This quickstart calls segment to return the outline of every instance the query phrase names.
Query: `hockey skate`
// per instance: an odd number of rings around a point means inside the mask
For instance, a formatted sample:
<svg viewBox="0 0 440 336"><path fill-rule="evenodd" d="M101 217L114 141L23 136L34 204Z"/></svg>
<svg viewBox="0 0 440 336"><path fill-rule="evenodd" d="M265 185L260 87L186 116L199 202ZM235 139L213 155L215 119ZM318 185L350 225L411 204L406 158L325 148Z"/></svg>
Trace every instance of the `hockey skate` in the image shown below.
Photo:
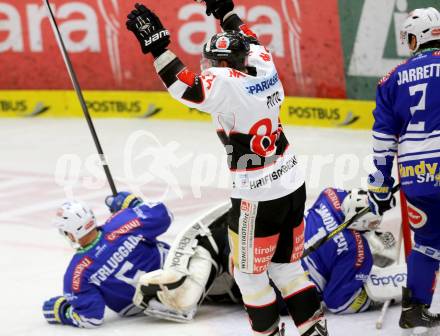
<svg viewBox="0 0 440 336"><path fill-rule="evenodd" d="M277 330L268 336L285 336L285 325L286 324L282 323L280 328L281 329Z"/></svg>
<svg viewBox="0 0 440 336"><path fill-rule="evenodd" d="M424 304L416 303L411 302L411 291L407 288L403 287L402 311L399 323L400 326L403 330L402 336L431 336L438 335L439 331L438 326L440 326L440 315L431 313L428 306Z"/></svg>
<svg viewBox="0 0 440 336"><path fill-rule="evenodd" d="M326 319L324 318L324 314L322 308L315 313L315 314L312 318L312 320L316 319L317 320L315 324L309 329L304 333L300 336L328 336L327 323Z"/></svg>
<svg viewBox="0 0 440 336"><path fill-rule="evenodd" d="M304 334L301 336L328 336L329 334L328 335L326 320L321 320L318 322Z"/></svg>

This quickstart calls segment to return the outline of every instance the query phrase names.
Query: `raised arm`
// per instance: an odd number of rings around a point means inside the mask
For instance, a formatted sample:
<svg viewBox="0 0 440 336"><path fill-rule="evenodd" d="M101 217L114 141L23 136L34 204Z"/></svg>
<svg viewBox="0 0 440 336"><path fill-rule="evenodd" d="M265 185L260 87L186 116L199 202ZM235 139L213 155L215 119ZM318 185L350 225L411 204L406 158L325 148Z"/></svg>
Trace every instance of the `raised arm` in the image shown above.
<svg viewBox="0 0 440 336"><path fill-rule="evenodd" d="M239 31L249 38L249 42L252 44L259 44L257 36L247 25L234 11L234 4L232 0L196 0L196 2L205 2L207 8L206 12L208 16L212 14L215 18L219 20L221 26L224 31Z"/></svg>
<svg viewBox="0 0 440 336"><path fill-rule="evenodd" d="M140 43L142 51L145 55L151 53L154 58L154 65L157 72L170 94L177 100L190 107L206 112L220 111L226 109L227 100L221 82L215 74L207 73L200 75L188 69L183 63L172 51L168 50L170 42L170 33L163 25L155 13L141 4L136 4L134 10L128 15L128 19L126 24L128 30L132 31Z"/></svg>
<svg viewBox="0 0 440 336"><path fill-rule="evenodd" d="M167 231L171 223L173 218L167 207L162 202L152 203L145 203L140 197L128 192L120 192L115 196L111 195L106 198L106 203L111 213L113 213L112 219L119 215L124 217L125 221L129 221L134 228L146 239L150 241L155 241L157 237ZM118 232L115 233L117 236Z"/></svg>

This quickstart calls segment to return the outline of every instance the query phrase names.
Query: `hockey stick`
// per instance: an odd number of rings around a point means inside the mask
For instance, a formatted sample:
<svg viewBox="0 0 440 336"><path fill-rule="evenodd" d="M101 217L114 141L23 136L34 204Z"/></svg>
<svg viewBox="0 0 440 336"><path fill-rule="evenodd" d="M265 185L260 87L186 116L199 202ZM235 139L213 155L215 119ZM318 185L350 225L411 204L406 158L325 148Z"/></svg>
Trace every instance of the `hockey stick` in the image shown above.
<svg viewBox="0 0 440 336"><path fill-rule="evenodd" d="M383 325L385 319L390 306L392 302L391 300L387 300L383 303L382 308L380 314L376 322L376 329L378 330L382 329ZM398 242L398 248L396 254L396 260L400 259L401 248L402 244L402 230L400 230Z"/></svg>
<svg viewBox="0 0 440 336"><path fill-rule="evenodd" d="M354 216L348 220L337 227L336 229L314 243L309 247L305 249L301 258L304 258L314 252L324 244L342 231L363 216L371 211L369 207L365 207ZM401 185L397 184L392 190L393 194L400 190Z"/></svg>
<svg viewBox="0 0 440 336"><path fill-rule="evenodd" d="M381 329L382 329L383 324L386 314L391 303L391 300L386 300L381 310L381 313L376 323L376 329L380 330Z"/></svg>
<svg viewBox="0 0 440 336"><path fill-rule="evenodd" d="M380 330L383 326L383 324L390 306L392 302L391 300L388 300L384 302L380 315L376 322L376 329ZM400 264L401 257L402 247L405 243L404 239L406 234L408 234L403 231L407 228L404 227L404 223L402 223L402 227L399 231L398 248L396 252L396 258L399 262ZM404 191L400 190L401 202L405 200L402 199L403 195L403 192ZM407 251L406 247L404 252L405 256L406 258L407 256ZM403 207L401 211L404 211Z"/></svg>
<svg viewBox="0 0 440 336"><path fill-rule="evenodd" d="M48 0L43 0L43 2L46 6L48 11L50 23L61 53L74 88L81 106L89 128L91 133L103 167L106 176L111 189L113 195L116 196L117 190L112 176L104 154L93 123L80 86L75 72L64 43L56 21L55 17Z"/></svg>

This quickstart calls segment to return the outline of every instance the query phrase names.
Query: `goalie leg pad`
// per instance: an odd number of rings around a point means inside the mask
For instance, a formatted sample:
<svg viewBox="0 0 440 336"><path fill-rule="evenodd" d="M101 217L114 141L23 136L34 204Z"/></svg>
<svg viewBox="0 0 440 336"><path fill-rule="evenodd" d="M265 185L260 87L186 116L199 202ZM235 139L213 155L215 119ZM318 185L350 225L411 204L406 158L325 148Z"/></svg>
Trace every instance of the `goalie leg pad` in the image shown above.
<svg viewBox="0 0 440 336"><path fill-rule="evenodd" d="M394 265L383 268L381 267L373 266L365 286L366 291L370 299L376 302L384 302L388 300L394 300L399 303L402 299L402 287L405 286L407 279L407 275L406 264L397 264L399 265Z"/></svg>
<svg viewBox="0 0 440 336"><path fill-rule="evenodd" d="M371 253L373 257L374 265L381 267L386 267L392 264L397 261L398 247L394 235L390 232L377 232L371 231L364 234L364 236L368 243Z"/></svg>
<svg viewBox="0 0 440 336"><path fill-rule="evenodd" d="M205 287L211 274L212 266L212 261L210 253L204 247L198 246L190 261L186 272L181 272L179 268L167 268L145 274L140 278L137 291L135 297L135 304L140 305L154 293L161 303L170 309L180 312L185 312L194 309L200 300L205 294Z"/></svg>

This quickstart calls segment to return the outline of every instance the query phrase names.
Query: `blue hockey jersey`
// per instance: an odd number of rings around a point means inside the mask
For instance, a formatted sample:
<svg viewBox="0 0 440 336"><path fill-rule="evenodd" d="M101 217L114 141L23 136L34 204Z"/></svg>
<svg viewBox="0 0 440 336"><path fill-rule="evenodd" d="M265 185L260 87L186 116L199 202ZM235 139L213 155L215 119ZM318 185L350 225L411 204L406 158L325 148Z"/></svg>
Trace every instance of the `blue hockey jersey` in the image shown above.
<svg viewBox="0 0 440 336"><path fill-rule="evenodd" d="M301 261L316 285L328 309L335 313L353 313L362 311L368 308L370 302L363 288L364 283L367 279L373 264L373 258L367 242L360 232L352 230L345 229L323 245L317 250ZM341 208L342 203L348 192L341 190L329 188L322 192L314 204L309 210L305 217L305 236L306 246L325 236L334 230L346 220Z"/></svg>
<svg viewBox="0 0 440 336"><path fill-rule="evenodd" d="M137 281L142 274L161 268L169 248L167 244L157 241L157 237L167 230L171 222L170 214L163 203L155 204L142 204L134 208L127 208L116 213L100 228L98 238L88 247L78 251L72 259L64 277L64 296L71 305L69 313L74 325L78 327L92 327L100 325L103 321L105 306L123 316L127 316L139 312L132 303Z"/></svg>
<svg viewBox="0 0 440 336"><path fill-rule="evenodd" d="M440 50L429 50L414 56L399 66L381 80L377 88L376 107L374 114L375 122L373 128L374 154L376 167L387 177L391 175L394 156L398 155L398 167L403 189L408 196L419 196L440 193Z"/></svg>

